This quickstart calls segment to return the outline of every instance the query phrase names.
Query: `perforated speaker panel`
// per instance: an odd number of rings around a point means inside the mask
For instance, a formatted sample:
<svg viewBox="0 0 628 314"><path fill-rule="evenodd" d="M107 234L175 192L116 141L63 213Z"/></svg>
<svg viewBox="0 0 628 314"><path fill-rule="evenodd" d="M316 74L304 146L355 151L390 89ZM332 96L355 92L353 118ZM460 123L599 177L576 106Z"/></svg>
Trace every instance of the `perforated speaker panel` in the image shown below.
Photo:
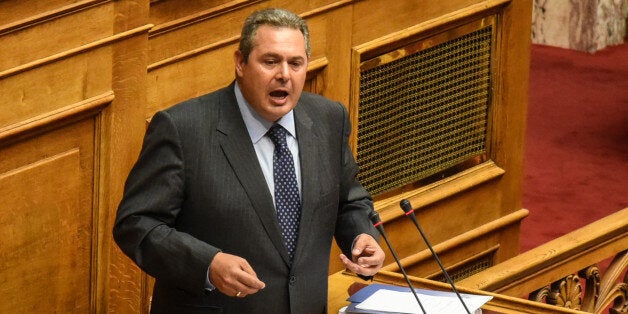
<svg viewBox="0 0 628 314"><path fill-rule="evenodd" d="M492 254L490 255L483 256L475 260L469 262L455 269L448 270L448 274L451 280L455 282L469 277L480 272L489 268L494 265L493 260L494 256ZM441 274L436 277L430 278L432 280L448 283L444 275Z"/></svg>
<svg viewBox="0 0 628 314"><path fill-rule="evenodd" d="M360 167L359 180L371 194L375 196L421 180L486 153L488 110L490 91L491 46L493 26L488 25L426 49L413 52L398 58L393 54L379 59L391 59L392 61L380 62L375 66L362 66L360 71L357 140L357 161Z"/></svg>

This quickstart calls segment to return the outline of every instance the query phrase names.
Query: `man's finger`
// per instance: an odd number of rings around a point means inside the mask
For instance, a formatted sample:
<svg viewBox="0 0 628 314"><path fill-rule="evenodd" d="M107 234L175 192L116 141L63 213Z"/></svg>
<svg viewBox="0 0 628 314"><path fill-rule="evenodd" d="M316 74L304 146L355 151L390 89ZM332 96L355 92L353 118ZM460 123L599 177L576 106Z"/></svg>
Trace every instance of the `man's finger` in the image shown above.
<svg viewBox="0 0 628 314"><path fill-rule="evenodd" d="M238 278L238 280L242 285L251 290L255 290L256 291L264 288L265 287L265 283L263 282L254 275L244 272Z"/></svg>

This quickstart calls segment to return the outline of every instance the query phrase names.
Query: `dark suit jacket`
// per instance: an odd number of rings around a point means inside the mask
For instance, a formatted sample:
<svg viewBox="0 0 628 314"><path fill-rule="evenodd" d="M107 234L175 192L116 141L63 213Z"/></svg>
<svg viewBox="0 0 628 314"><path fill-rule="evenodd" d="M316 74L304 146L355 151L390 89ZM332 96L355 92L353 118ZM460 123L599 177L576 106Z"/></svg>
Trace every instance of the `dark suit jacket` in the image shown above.
<svg viewBox="0 0 628 314"><path fill-rule="evenodd" d="M272 199L236 101L233 84L225 89L184 102L154 115L146 134L141 153L127 180L123 199L119 206L113 235L120 248L146 272L156 278L152 304L153 313L203 313L215 311L229 313L323 313L327 302L327 276L332 236L348 257L353 239L362 232L377 236L367 216L372 207L370 196L356 180L357 167L348 144L350 126L347 112L342 105L305 92L294 110L302 173L302 212L294 261L291 265L283 242ZM226 296L216 290L210 292L204 289L207 271L212 259L219 251L240 256L246 259L267 287L257 293L241 298Z"/></svg>

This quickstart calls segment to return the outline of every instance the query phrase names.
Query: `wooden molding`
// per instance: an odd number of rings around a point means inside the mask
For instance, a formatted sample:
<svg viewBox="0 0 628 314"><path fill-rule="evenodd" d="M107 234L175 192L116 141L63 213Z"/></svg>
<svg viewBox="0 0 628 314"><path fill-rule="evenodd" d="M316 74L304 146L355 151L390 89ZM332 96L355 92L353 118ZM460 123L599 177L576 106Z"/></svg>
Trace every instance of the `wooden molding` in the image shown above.
<svg viewBox="0 0 628 314"><path fill-rule="evenodd" d="M184 60L204 53L213 50L236 43L239 40L240 36L238 35L207 45L191 50L185 52L153 63L147 66L147 71L149 72L174 63L179 62Z"/></svg>
<svg viewBox="0 0 628 314"><path fill-rule="evenodd" d="M488 161L444 179L408 192L402 193L380 201L375 202L374 206L380 214L382 221L386 222L400 217L404 214L399 208L399 202L403 199L408 199L413 205L415 209L423 207L459 193L501 176L505 173L505 170L499 167L493 162Z"/></svg>
<svg viewBox="0 0 628 314"><path fill-rule="evenodd" d="M389 47L392 45L397 45L415 37L420 34L427 32L433 32L453 23L459 23L472 16L485 12L489 12L509 3L512 0L490 0L475 4L464 8L444 15L437 18L420 23L408 28L398 31L357 46L353 49L360 55L371 53L380 53L376 50L384 47Z"/></svg>
<svg viewBox="0 0 628 314"><path fill-rule="evenodd" d="M178 19L155 26L149 33L150 38L162 35L169 32L194 24L249 6L266 1L264 0L235 0L225 4L211 8L211 9L199 12L193 15ZM315 16L361 0L341 0L315 9L304 13L300 15L303 19L310 17Z"/></svg>
<svg viewBox="0 0 628 314"><path fill-rule="evenodd" d="M265 0L236 0L214 7L208 10L202 11L192 15L165 23L156 26L149 31L149 38L155 37L193 24L198 23L217 16L224 14L264 1Z"/></svg>
<svg viewBox="0 0 628 314"><path fill-rule="evenodd" d="M0 72L0 79L15 75L29 70L35 68L80 54L121 40L147 32L147 31L154 26L151 24L147 24L131 30L119 33L109 37L84 45L68 50L43 58Z"/></svg>
<svg viewBox="0 0 628 314"><path fill-rule="evenodd" d="M329 63L329 61L326 57L322 57L311 61L308 64L307 74L306 81L306 85L303 89L310 92L318 94L324 94L325 85L324 72Z"/></svg>
<svg viewBox="0 0 628 314"><path fill-rule="evenodd" d="M18 137L22 137L36 132L40 130L58 126L61 121L71 120L93 114L100 111L114 100L114 95L113 90L85 100L80 102L63 107L29 119L0 128L0 143Z"/></svg>
<svg viewBox="0 0 628 314"><path fill-rule="evenodd" d="M356 2L363 1L361 0L342 0L333 3L327 4L329 5L319 7L315 9L304 13L300 15L304 19L308 18L325 13L329 11L337 9L347 5L352 4Z"/></svg>
<svg viewBox="0 0 628 314"><path fill-rule="evenodd" d="M513 213L492 221L491 222L447 240L434 246L434 250L438 254L456 249L474 240L490 234L495 231L520 222L523 218L527 217L529 211L522 209ZM417 253L406 257L401 260L401 263L404 268L432 258L431 252L429 249L425 249ZM399 271L398 265L395 263L384 266L381 270L392 271Z"/></svg>
<svg viewBox="0 0 628 314"><path fill-rule="evenodd" d="M79 12L87 9L107 3L113 0L89 0L87 1L83 1L72 4L50 11L40 14L32 16L27 19L22 20L7 24L1 27L0 28L0 36L37 25L46 22Z"/></svg>
<svg viewBox="0 0 628 314"><path fill-rule="evenodd" d="M227 4L205 11L193 16L180 19L167 23L153 27L149 32L149 38L153 38L189 25L200 22L212 17L238 9L244 6L262 1L258 0L256 1L233 1ZM148 65L147 70L150 72L159 68L214 50L237 43L240 39L240 35L236 35L213 43L208 45L202 46L168 58L163 59ZM304 13L300 15L303 19L324 13L344 6L360 0L342 0Z"/></svg>

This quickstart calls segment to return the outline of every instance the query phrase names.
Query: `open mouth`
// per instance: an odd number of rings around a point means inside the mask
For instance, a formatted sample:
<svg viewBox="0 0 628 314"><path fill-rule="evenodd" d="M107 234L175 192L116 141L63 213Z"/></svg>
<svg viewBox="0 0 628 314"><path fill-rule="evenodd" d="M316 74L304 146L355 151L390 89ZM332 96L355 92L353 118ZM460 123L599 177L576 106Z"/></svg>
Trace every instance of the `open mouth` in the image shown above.
<svg viewBox="0 0 628 314"><path fill-rule="evenodd" d="M275 99L284 99L288 97L288 92L279 90L275 90L277 91L272 91L270 94L271 97Z"/></svg>

